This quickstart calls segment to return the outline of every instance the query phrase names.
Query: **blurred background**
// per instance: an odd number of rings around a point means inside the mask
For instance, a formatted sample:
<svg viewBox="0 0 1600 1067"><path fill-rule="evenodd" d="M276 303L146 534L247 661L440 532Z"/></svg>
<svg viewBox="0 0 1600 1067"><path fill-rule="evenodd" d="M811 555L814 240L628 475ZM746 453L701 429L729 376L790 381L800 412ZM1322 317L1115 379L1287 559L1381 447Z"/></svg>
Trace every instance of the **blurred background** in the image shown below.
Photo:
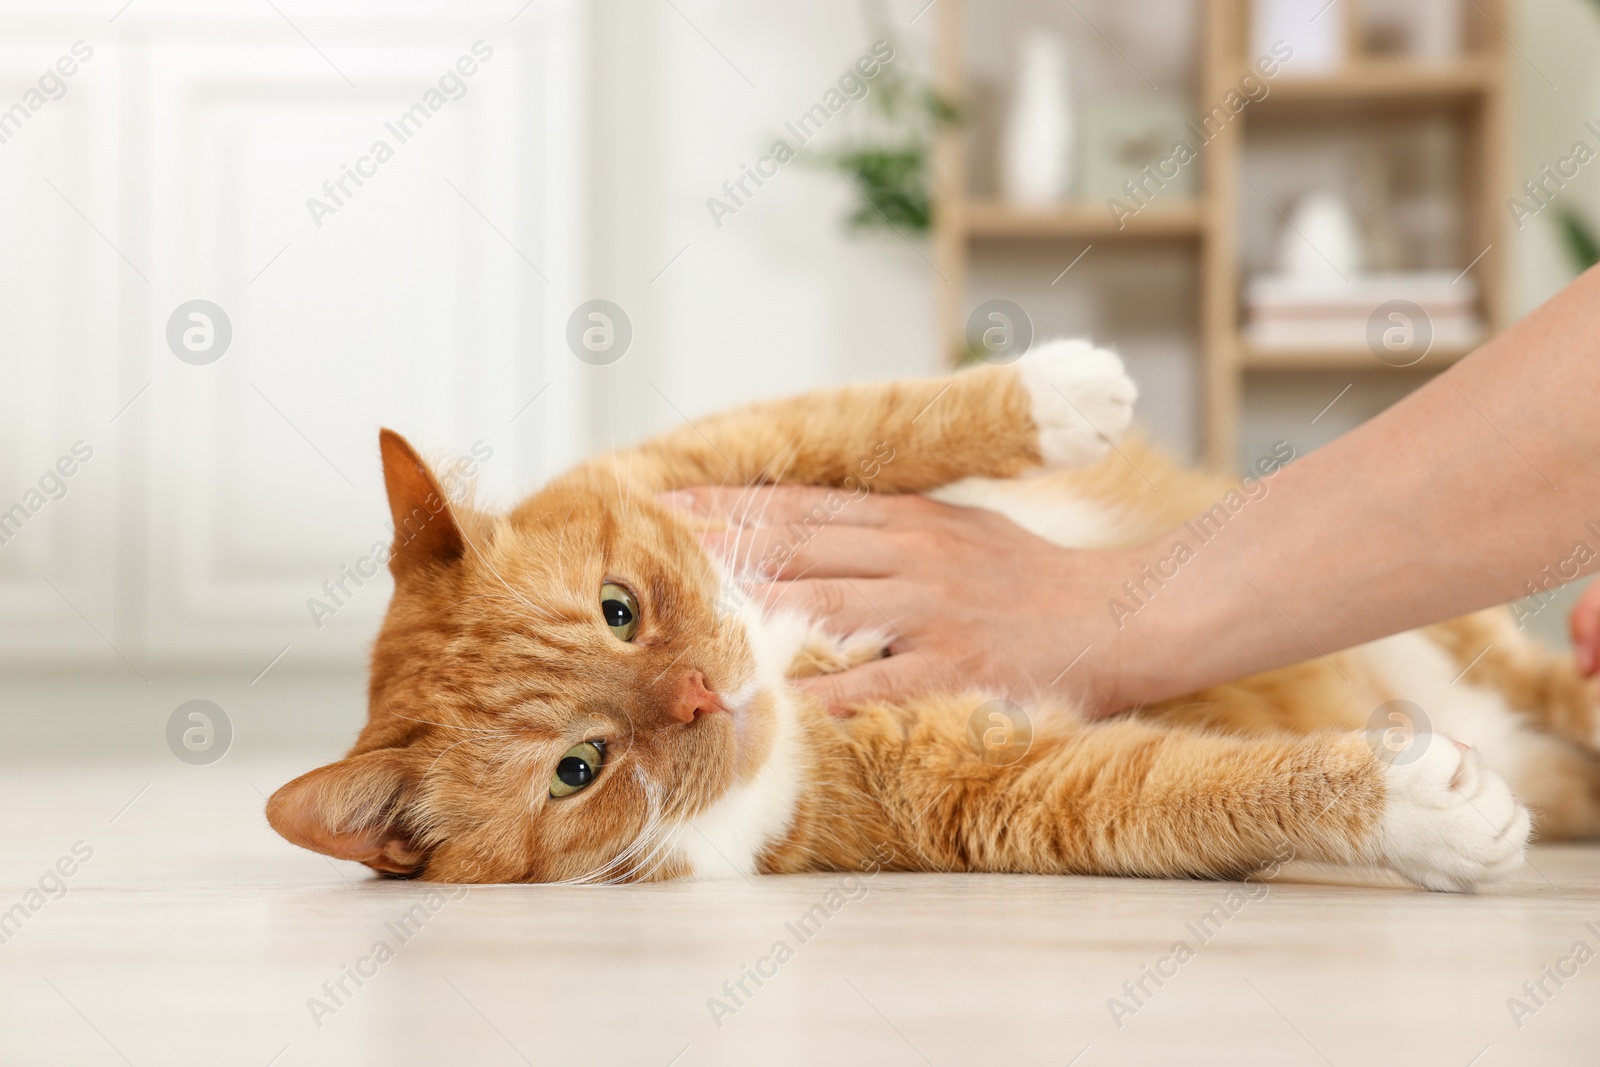
<svg viewBox="0 0 1600 1067"><path fill-rule="evenodd" d="M1600 254L1600 3L1584 0L1120 0L762 4L548 0L214 0L5 1L0 12L0 716L9 756L165 756L176 709L202 699L226 718L227 745L334 752L364 720L364 658L389 592L370 555L390 537L375 441L385 424L459 469L484 501L507 503L576 459L736 403L846 381L932 374L1054 334L1086 335L1121 350L1140 385L1147 432L1191 460L1237 470L1287 440L1301 455L1363 421L1544 300ZM1560 641L1566 597L1527 601L1528 626Z"/></svg>

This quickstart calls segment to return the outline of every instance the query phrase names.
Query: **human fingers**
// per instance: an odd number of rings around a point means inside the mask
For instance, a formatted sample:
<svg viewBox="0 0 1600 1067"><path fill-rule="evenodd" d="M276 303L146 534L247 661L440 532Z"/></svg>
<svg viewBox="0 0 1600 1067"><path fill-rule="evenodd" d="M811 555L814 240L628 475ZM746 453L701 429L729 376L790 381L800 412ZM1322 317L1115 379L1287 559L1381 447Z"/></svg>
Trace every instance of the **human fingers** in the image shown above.
<svg viewBox="0 0 1600 1067"><path fill-rule="evenodd" d="M882 499L858 488L854 491L840 488L792 485L770 486L697 486L658 495L661 502L698 517L733 525L824 524L837 521L853 524L875 524L883 521Z"/></svg>
<svg viewBox="0 0 1600 1067"><path fill-rule="evenodd" d="M939 688L941 681L937 673L919 654L909 653L871 661L838 673L803 679L797 684L804 690L823 702L831 714L837 717L850 717L861 705L874 701L897 702L923 692Z"/></svg>
<svg viewBox="0 0 1600 1067"><path fill-rule="evenodd" d="M904 612L904 590L896 588L901 584L883 580L806 579L755 584L749 589L749 594L767 610L782 608L822 621L832 633L847 634L868 628L889 631L900 648L905 646L894 620Z"/></svg>
<svg viewBox="0 0 1600 1067"><path fill-rule="evenodd" d="M707 550L737 572L754 571L769 580L848 577L879 578L894 573L899 551L880 528L842 525L817 527L788 524L739 527L702 533L701 539Z"/></svg>
<svg viewBox="0 0 1600 1067"><path fill-rule="evenodd" d="M1592 581L1569 614L1569 626L1574 647L1574 656L1578 671L1585 676L1592 676L1600 671L1600 581Z"/></svg>

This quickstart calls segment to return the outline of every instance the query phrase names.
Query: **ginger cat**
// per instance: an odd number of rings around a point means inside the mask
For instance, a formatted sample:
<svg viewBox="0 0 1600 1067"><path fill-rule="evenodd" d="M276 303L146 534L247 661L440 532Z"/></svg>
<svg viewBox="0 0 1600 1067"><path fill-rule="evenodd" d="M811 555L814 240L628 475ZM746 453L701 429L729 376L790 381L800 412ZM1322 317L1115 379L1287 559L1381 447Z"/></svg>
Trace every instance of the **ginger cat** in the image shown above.
<svg viewBox="0 0 1600 1067"><path fill-rule="evenodd" d="M1222 500L1231 485L1181 468L1134 440L1109 451L1129 425L1135 389L1115 355L1082 342L1051 342L1009 367L983 366L941 379L838 389L737 410L577 467L502 516L452 505L413 448L389 430L379 436L396 537L390 565L397 587L372 658L369 721L347 757L287 783L268 802L269 821L290 842L392 874L468 882L613 882L862 868L1236 878L1285 858L1391 869L1422 887L1459 891L1505 876L1520 864L1533 808L1543 837L1600 836L1600 760L1592 695L1570 666L1525 641L1502 612L1488 612L1335 655L1268 673L1090 725L1059 699L1027 702L1032 743L993 752L984 693L931 693L835 719L786 680L884 654L882 634L829 635L808 619L725 606L727 577L701 547L692 519L657 502L656 492L699 484L801 483L883 493L921 493L1006 514L1061 545L1135 544L1176 529ZM1425 734L1398 756L1365 729L1376 708L1397 697L1416 701L1440 730L1474 747Z"/></svg>

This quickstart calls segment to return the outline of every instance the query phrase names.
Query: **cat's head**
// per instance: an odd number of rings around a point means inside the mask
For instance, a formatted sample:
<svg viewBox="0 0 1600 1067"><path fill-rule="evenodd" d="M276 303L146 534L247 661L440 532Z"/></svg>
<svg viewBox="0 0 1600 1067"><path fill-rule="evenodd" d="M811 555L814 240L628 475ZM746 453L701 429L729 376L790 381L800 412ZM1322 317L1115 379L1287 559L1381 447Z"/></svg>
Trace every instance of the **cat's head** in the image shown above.
<svg viewBox="0 0 1600 1067"><path fill-rule="evenodd" d="M720 576L688 524L648 495L631 493L622 479L574 476L559 480L508 514L495 517L452 502L434 475L401 436L384 430L379 440L395 533L389 564L396 588L372 656L368 722L348 757L293 780L271 797L266 814L274 828L293 843L394 874L468 882L640 879L678 875L673 836L737 784L753 779L770 755L777 731L782 680L760 667L750 628L719 603Z"/></svg>

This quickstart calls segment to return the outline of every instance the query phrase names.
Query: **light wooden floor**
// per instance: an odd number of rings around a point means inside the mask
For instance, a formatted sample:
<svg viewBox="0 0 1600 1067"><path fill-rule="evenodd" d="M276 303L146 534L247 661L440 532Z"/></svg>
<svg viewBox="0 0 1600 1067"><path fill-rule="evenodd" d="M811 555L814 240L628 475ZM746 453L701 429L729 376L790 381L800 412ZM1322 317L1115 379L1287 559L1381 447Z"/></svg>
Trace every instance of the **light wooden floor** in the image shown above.
<svg viewBox="0 0 1600 1067"><path fill-rule="evenodd" d="M1315 881L1295 871L1258 886L1101 879L882 875L860 883L802 942L790 925L845 884L839 876L612 889L476 888L444 901L402 940L394 926L430 891L423 885L380 881L278 842L261 819L262 796L309 761L251 765L230 758L210 767L116 765L0 772L0 919L76 841L94 849L63 895L0 928L0 1063L94 1065L515 1064L936 1064L1247 1064L1418 1065L1593 1064L1600 1061L1600 961L1586 964L1518 1028L1506 1003L1583 941L1600 951L1600 848L1540 848L1516 881L1473 898L1422 894L1382 880ZM717 1021L707 1003L734 980L782 940L795 951ZM1182 941L1195 951L1182 963L1138 1006L1122 989ZM396 951L357 987L348 977L338 1005L321 990L382 941ZM1203 941L1191 927L1219 903L1224 916ZM1244 888L1256 896L1228 914L1227 896ZM307 1000L315 995L335 1010L315 1021ZM1110 997L1138 1010L1114 1020Z"/></svg>

